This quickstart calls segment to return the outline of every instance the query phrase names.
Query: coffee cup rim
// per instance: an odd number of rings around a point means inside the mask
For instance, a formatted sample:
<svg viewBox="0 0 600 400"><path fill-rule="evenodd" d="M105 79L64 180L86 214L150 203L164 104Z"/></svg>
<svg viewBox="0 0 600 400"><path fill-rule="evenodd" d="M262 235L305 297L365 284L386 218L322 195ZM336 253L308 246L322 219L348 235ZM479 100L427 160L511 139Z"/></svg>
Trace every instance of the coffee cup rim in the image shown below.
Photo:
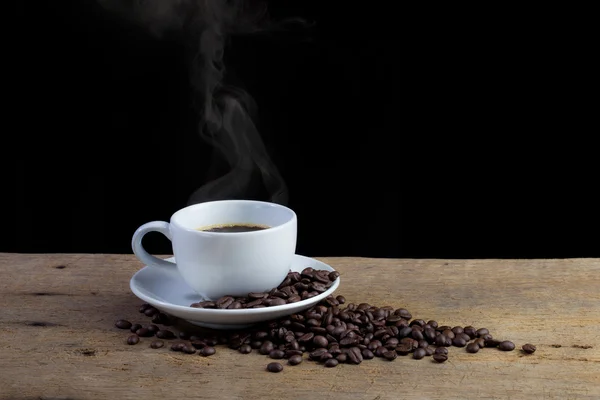
<svg viewBox="0 0 600 400"><path fill-rule="evenodd" d="M212 236L218 236L225 235L229 237L243 235L255 235L268 234L281 229L297 220L297 214L290 208L281 204L263 201L253 200L235 199L237 200L216 200L193 204L180 209L171 215L170 223L187 232L192 232L196 234ZM238 203L266 205L282 209L290 213L290 218L283 223L275 226L269 227L269 229L241 232L225 232L203 231L197 229L186 227L177 222L177 216L187 211L192 208L198 208L215 203Z"/></svg>

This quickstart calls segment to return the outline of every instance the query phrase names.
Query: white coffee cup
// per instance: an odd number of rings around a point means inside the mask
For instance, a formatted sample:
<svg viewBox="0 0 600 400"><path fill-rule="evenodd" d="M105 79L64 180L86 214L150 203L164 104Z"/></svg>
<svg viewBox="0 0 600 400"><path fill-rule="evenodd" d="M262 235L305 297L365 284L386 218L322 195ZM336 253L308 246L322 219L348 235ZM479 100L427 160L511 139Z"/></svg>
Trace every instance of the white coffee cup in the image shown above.
<svg viewBox="0 0 600 400"><path fill-rule="evenodd" d="M295 212L284 206L273 203L247 200L224 200L195 204L179 210L172 215L169 222L161 221L148 222L137 229L132 238L132 250L139 260L148 266L166 268L176 268L189 286L205 299L214 300L225 295L244 296L251 292L264 292L278 286L284 279L289 270L296 249L297 229L297 218ZM171 240L175 262L164 260L148 253L142 245L143 235L153 231L160 232ZM215 226L232 225L267 225L266 229L242 232L213 232L200 230Z"/></svg>

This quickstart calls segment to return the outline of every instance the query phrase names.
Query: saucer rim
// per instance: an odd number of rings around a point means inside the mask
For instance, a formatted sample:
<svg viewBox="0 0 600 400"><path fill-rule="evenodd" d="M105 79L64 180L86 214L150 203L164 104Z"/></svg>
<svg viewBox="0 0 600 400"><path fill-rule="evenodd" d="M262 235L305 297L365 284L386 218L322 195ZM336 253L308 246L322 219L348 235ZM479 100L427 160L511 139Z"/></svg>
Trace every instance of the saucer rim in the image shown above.
<svg viewBox="0 0 600 400"><path fill-rule="evenodd" d="M308 306L311 304L316 304L329 295L334 293L339 287L341 280L339 275L334 282L325 292L313 297L293 303L288 303L283 305L260 308L234 309L215 309L190 307L162 301L154 297L149 297L138 290L133 283L136 277L147 269L157 269L164 270L164 268L145 265L144 267L134 273L130 280L130 290L140 299L150 304L156 304L157 309L161 306L184 312L189 312L201 314L208 316L225 315L234 317L247 315L250 314L254 315L267 314L279 311L283 311L289 308ZM305 256L296 253L293 257L298 257L314 263L317 262L331 268L332 272L337 270L332 266L317 259ZM175 257L168 257L165 261L175 262ZM201 322L201 318L197 321Z"/></svg>

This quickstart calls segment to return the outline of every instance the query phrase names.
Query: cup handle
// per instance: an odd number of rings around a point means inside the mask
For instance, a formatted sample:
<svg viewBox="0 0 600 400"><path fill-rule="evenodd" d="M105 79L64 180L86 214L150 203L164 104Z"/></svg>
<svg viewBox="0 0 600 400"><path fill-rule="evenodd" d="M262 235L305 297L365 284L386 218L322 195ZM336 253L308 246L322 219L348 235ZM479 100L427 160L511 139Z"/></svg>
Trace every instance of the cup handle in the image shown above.
<svg viewBox="0 0 600 400"><path fill-rule="evenodd" d="M176 267L176 263L159 258L148 253L144 248L142 244L142 240L146 233L155 231L161 233L170 240L172 240L169 223L164 221L152 221L154 222L149 222L139 227L135 232L132 239L132 249L137 258L145 264L149 266L155 266L171 268Z"/></svg>

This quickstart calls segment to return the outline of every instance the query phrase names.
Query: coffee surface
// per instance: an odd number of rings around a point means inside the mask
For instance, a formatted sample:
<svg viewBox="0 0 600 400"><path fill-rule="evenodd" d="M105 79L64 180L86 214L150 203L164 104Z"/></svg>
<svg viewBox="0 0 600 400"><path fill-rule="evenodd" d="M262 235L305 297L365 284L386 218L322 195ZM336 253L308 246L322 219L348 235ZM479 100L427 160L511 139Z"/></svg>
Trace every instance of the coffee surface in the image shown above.
<svg viewBox="0 0 600 400"><path fill-rule="evenodd" d="M206 232L213 232L232 233L247 232L263 230L269 228L269 226L256 224L239 224L235 223L233 224L227 224L213 225L205 227L198 228L198 230Z"/></svg>

